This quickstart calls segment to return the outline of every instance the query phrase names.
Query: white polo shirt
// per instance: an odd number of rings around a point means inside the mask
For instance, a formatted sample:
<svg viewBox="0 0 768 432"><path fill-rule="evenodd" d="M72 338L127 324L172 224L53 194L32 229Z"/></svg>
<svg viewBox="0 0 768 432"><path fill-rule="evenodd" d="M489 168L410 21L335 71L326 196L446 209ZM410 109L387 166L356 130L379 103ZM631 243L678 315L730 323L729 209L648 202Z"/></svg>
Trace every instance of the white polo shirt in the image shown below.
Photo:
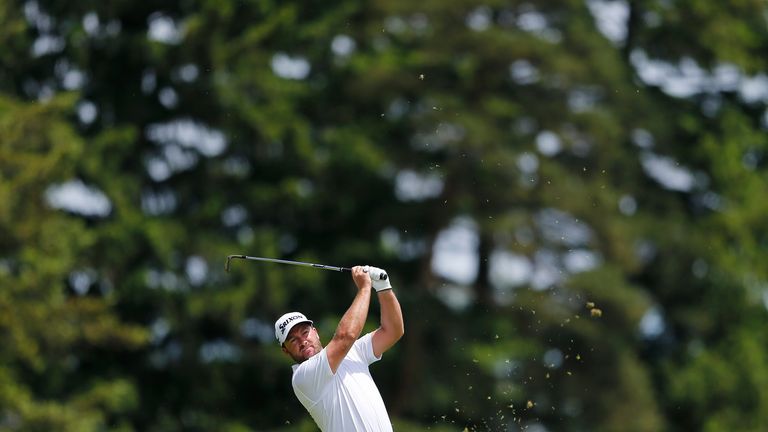
<svg viewBox="0 0 768 432"><path fill-rule="evenodd" d="M293 366L292 386L297 397L323 432L392 432L392 426L381 396L370 374L368 366L379 359L373 354L372 333L368 333L356 341L337 369L336 374L332 374L325 347L321 352L300 364Z"/></svg>

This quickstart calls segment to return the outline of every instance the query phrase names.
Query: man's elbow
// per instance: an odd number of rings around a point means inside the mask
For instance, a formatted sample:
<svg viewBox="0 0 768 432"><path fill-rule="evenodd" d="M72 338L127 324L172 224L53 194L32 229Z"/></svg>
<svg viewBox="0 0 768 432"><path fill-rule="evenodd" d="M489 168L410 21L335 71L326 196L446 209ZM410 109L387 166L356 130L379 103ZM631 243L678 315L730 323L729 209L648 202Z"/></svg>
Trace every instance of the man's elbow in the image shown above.
<svg viewBox="0 0 768 432"><path fill-rule="evenodd" d="M398 326L397 326L394 332L394 338L395 342L399 341L404 335L404 326L402 323Z"/></svg>
<svg viewBox="0 0 768 432"><path fill-rule="evenodd" d="M395 342L399 341L404 335L404 330L401 329L396 335L395 340Z"/></svg>
<svg viewBox="0 0 768 432"><path fill-rule="evenodd" d="M402 338L404 334L404 327L401 325L398 326L384 326L380 327L379 331L383 336L384 334L387 341L387 345L391 346L398 342Z"/></svg>
<svg viewBox="0 0 768 432"><path fill-rule="evenodd" d="M359 336L359 333L352 331L337 330L332 339L332 340L336 341L342 345L347 346L352 346Z"/></svg>

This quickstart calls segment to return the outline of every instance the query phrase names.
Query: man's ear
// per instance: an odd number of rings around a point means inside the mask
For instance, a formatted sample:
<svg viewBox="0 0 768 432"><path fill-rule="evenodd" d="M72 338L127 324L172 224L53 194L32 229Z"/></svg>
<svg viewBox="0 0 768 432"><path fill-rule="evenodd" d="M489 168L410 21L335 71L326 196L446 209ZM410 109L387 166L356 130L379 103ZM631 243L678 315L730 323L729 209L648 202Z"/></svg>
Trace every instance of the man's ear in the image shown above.
<svg viewBox="0 0 768 432"><path fill-rule="evenodd" d="M290 355L290 354L287 349L286 349L284 345L282 346L281 347L281 348L283 352L284 353Z"/></svg>

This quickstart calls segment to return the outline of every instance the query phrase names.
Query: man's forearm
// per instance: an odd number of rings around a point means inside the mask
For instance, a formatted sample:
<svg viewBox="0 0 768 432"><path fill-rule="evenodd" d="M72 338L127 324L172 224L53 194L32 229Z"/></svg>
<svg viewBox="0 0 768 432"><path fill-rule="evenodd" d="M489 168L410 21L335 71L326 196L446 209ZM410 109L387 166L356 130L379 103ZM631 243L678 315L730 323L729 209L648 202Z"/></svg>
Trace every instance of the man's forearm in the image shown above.
<svg viewBox="0 0 768 432"><path fill-rule="evenodd" d="M370 302L371 287L359 289L352 303L343 316L338 325L336 331L334 338L339 338L355 340L361 333L366 321Z"/></svg>
<svg viewBox="0 0 768 432"><path fill-rule="evenodd" d="M378 292L378 298L380 305L380 328L375 331L373 337L373 349L375 357L380 357L383 353L392 347L404 334L404 324L400 305L392 289Z"/></svg>
<svg viewBox="0 0 768 432"><path fill-rule="evenodd" d="M404 324L401 307L393 290L387 290L378 293L378 299L380 306L380 326L382 330L393 335L398 339L404 332Z"/></svg>

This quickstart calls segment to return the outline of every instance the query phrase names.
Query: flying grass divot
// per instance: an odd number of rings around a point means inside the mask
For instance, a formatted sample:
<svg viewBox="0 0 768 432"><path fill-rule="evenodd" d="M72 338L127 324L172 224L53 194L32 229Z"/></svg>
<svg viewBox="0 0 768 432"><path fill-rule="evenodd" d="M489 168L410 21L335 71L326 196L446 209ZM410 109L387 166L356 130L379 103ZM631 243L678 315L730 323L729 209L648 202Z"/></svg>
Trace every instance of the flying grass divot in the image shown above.
<svg viewBox="0 0 768 432"><path fill-rule="evenodd" d="M598 318L602 316L602 310L596 307L594 302L588 302L587 301L586 306L590 311L590 315L595 318Z"/></svg>

